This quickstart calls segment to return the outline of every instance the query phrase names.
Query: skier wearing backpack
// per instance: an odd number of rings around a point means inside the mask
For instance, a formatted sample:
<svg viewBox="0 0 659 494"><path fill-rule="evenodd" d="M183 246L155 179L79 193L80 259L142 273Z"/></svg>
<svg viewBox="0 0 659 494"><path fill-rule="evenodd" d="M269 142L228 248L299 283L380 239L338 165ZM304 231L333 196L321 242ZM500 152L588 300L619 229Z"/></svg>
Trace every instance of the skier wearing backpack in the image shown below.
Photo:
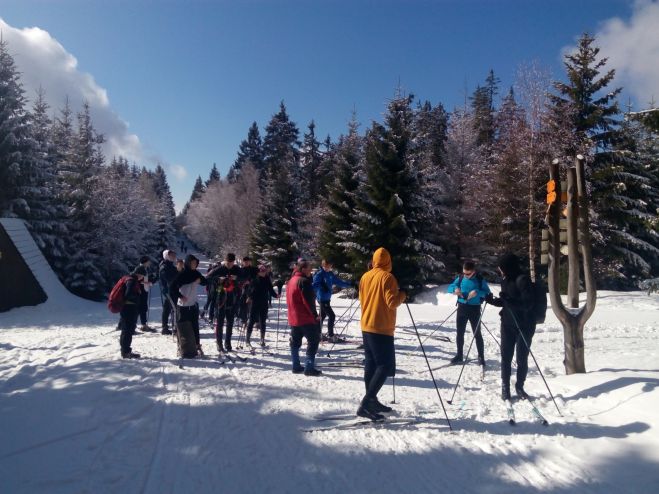
<svg viewBox="0 0 659 494"><path fill-rule="evenodd" d="M161 299L163 308L161 322L162 327L161 334L166 335L170 335L173 333L169 328L169 321L171 314L174 309L171 305L167 296L169 292L169 287L177 276L178 272L174 263L176 262L176 252L172 250L163 250L163 261L161 261L159 268L159 276L161 292Z"/></svg>
<svg viewBox="0 0 659 494"><path fill-rule="evenodd" d="M120 314L120 320L119 324L121 329L120 339L121 355L123 359L135 359L140 358L140 354L133 352L131 347L133 334L137 324L141 291L142 291L141 285L147 275L146 268L139 266L127 277L125 277L122 290L123 298L123 304Z"/></svg>
<svg viewBox="0 0 659 494"><path fill-rule="evenodd" d="M315 274L313 278L313 287L316 293L316 298L320 306L320 315L321 333L324 320L326 316L328 320L328 329L327 336L322 338L335 344L338 340L334 333L335 314L331 306L331 298L334 285L343 288L348 288L353 286L353 284L343 280L334 274L331 263L324 258L321 262L321 268Z"/></svg>
<svg viewBox="0 0 659 494"><path fill-rule="evenodd" d="M173 301L178 307L177 315L178 337L182 358L192 358L202 353L199 330L199 308L197 294L197 285L206 286L206 279L197 269L199 261L194 255L190 254L185 258L184 269L172 282L169 293Z"/></svg>
<svg viewBox="0 0 659 494"><path fill-rule="evenodd" d="M274 290L270 279L268 275L268 268L264 265L258 266L258 275L247 287L247 303L250 307L250 311L249 316L246 333L246 347L251 350L251 345L250 340L254 325L258 322L260 330L260 346L264 348L265 344L266 323L270 296L277 298L278 296Z"/></svg>
<svg viewBox="0 0 659 494"><path fill-rule="evenodd" d="M457 295L457 315L456 324L457 330L456 339L457 353L451 360L451 364L463 363L463 355L464 337L468 321L470 323L476 342L479 365L485 367L484 345L480 322L481 316L481 305L484 299L491 293L487 283L480 274L476 272L476 267L474 261L464 261L462 273L449 285L447 292Z"/></svg>
<svg viewBox="0 0 659 494"><path fill-rule="evenodd" d="M516 351L517 371L515 389L518 397L522 399L528 398L524 385L528 370L528 358L531 342L536 328L536 320L533 310L533 288L530 278L521 270L519 258L515 254L507 253L498 260L498 268L503 278L499 297L495 297L490 293L485 300L490 304L502 308L500 313L501 319L501 356L502 400L510 400L510 388L511 366L513 355Z"/></svg>

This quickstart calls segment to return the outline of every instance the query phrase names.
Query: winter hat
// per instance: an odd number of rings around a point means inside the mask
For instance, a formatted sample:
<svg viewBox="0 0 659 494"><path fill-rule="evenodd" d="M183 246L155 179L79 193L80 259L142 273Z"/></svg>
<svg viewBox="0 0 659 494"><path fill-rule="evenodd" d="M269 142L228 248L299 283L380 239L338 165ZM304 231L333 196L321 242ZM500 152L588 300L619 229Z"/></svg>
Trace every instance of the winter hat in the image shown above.
<svg viewBox="0 0 659 494"><path fill-rule="evenodd" d="M258 271L261 272L267 272L268 269L266 265L262 264L261 263L258 267Z"/></svg>
<svg viewBox="0 0 659 494"><path fill-rule="evenodd" d="M146 276L147 274L146 268L145 267L140 265L133 270L132 275L137 275Z"/></svg>
<svg viewBox="0 0 659 494"><path fill-rule="evenodd" d="M167 260L170 252L168 249L164 249L162 253L163 260Z"/></svg>
<svg viewBox="0 0 659 494"><path fill-rule="evenodd" d="M192 254L188 254L185 259L185 260L184 264L186 268L191 268L191 264L193 261L197 261L197 263L199 263L199 259L193 255Z"/></svg>
<svg viewBox="0 0 659 494"><path fill-rule="evenodd" d="M511 253L505 253L499 258L498 265L503 273L508 276L514 275L520 271L519 258L515 254Z"/></svg>

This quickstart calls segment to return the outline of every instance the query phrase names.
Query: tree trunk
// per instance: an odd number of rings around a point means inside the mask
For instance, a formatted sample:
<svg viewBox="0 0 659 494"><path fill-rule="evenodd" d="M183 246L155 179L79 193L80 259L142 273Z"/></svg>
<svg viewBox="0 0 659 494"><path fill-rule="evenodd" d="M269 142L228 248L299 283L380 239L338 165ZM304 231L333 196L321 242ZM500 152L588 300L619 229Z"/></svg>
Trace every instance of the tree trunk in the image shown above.
<svg viewBox="0 0 659 494"><path fill-rule="evenodd" d="M578 243L578 213L576 168L569 168L567 176L567 190L568 194L567 207L567 222L568 266L568 306L571 308L579 308L580 269Z"/></svg>
<svg viewBox="0 0 659 494"><path fill-rule="evenodd" d="M578 317L570 317L561 322L564 330L564 364L567 375L586 372L585 363L584 329L585 321Z"/></svg>

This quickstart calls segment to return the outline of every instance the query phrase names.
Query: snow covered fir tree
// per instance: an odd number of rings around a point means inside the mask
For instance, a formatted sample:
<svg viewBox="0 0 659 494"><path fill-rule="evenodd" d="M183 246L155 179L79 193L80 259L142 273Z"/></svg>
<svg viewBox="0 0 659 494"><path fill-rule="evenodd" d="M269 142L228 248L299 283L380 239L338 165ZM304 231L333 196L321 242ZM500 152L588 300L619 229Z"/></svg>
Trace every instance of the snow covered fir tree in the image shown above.
<svg viewBox="0 0 659 494"><path fill-rule="evenodd" d="M27 108L27 98L7 42L0 41L0 191L0 216L17 217L25 220L40 248L65 286L75 294L95 300L103 300L116 280L134 268L140 256L147 254L157 259L164 248L173 245L175 211L172 197L163 167L158 166L152 171L129 164L125 158L116 156L108 165L101 149L104 137L95 130L89 104L83 101L79 112L74 116L68 98L53 115L45 101L45 88L35 95L31 110Z"/></svg>

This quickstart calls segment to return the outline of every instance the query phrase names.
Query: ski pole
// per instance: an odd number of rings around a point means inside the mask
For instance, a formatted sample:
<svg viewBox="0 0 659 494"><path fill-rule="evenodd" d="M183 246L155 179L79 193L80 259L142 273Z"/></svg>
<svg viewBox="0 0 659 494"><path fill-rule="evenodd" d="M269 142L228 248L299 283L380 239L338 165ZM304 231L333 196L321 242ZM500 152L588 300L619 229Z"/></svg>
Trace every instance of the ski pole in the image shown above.
<svg viewBox="0 0 659 494"><path fill-rule="evenodd" d="M443 410L450 430L452 431L451 423L449 419L442 399L430 365L424 348L422 343L421 338L415 323L408 303L405 303L414 328L417 337L419 341L419 345L423 353L424 358L427 364L428 368L430 374L440 402L441 406Z"/></svg>
<svg viewBox="0 0 659 494"><path fill-rule="evenodd" d="M392 383L393 395L393 399L392 404L394 404L396 403L395 392L395 376L392 376Z"/></svg>
<svg viewBox="0 0 659 494"><path fill-rule="evenodd" d="M521 329L513 312L510 308L507 308L511 315L521 337L530 354L531 355L545 385L559 414L561 417L562 414L551 391L545 378L533 353Z"/></svg>
<svg viewBox="0 0 659 494"><path fill-rule="evenodd" d="M481 324L487 331L497 344L501 350L501 345L499 341L489 329L485 323L483 322L481 322Z"/></svg>
<svg viewBox="0 0 659 494"><path fill-rule="evenodd" d="M279 319L280 315L281 297L281 292L278 297L277 315L276 332L276 344L275 349L278 350L279 332Z"/></svg>
<svg viewBox="0 0 659 494"><path fill-rule="evenodd" d="M336 345L336 344L338 340L343 334L352 320L352 319L356 313L359 308L359 306L357 306L349 317L345 325L342 330L338 333L337 337L337 341L334 342L329 350L328 349L327 357L330 357L330 354Z"/></svg>
<svg viewBox="0 0 659 494"><path fill-rule="evenodd" d="M476 329L474 336L471 341L465 358L457 381L454 387L453 393L450 400L447 400L447 403L452 404L453 400L459 384L460 380L469 357L470 351L476 338L476 336L480 330L481 320L487 303L485 303L481 311Z"/></svg>
<svg viewBox="0 0 659 494"><path fill-rule="evenodd" d="M446 319L434 330L423 340L423 344L424 343L438 330L454 315L457 310L457 306ZM419 347L417 347L416 349L415 347L415 351L419 349Z"/></svg>

